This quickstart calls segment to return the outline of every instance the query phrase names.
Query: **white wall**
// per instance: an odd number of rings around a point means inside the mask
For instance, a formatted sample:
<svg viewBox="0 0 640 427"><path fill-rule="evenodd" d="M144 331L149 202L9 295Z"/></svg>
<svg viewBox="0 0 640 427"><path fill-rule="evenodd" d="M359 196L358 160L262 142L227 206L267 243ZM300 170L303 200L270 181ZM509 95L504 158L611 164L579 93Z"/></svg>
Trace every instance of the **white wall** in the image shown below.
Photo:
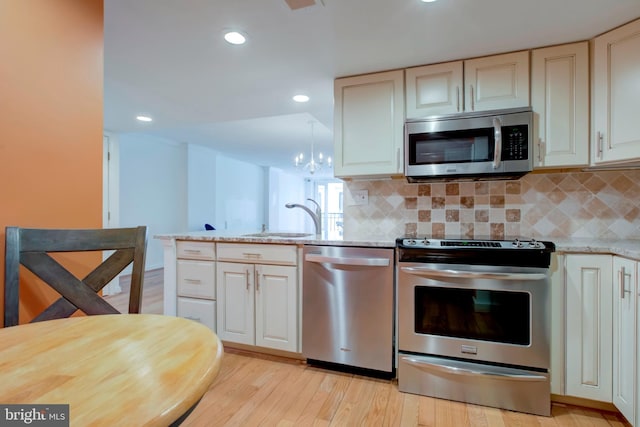
<svg viewBox="0 0 640 427"><path fill-rule="evenodd" d="M209 223L219 230L220 227L216 220L216 163L217 153L213 150L189 143L188 150L188 231L199 231L204 230L204 224Z"/></svg>
<svg viewBox="0 0 640 427"><path fill-rule="evenodd" d="M120 215L119 225L123 227L142 225L146 225L148 230L146 265L147 270L163 267L163 249L160 241L152 236L159 234L182 232L187 229L187 146L156 137L128 134L119 134L119 155L120 177L119 195Z"/></svg>
<svg viewBox="0 0 640 427"><path fill-rule="evenodd" d="M259 231L263 225L267 223L264 198L265 198L266 169L260 166L217 155L215 171L216 178L215 193L215 207L216 211L214 227L219 230L223 230L243 232Z"/></svg>
<svg viewBox="0 0 640 427"><path fill-rule="evenodd" d="M299 208L291 209L284 208L286 203L294 203L305 204L305 181L301 176L288 174L277 168L270 168L269 171L268 211L269 215L269 229L273 231L289 231L298 232L307 231L311 233L315 232L314 225L308 214Z"/></svg>
<svg viewBox="0 0 640 427"><path fill-rule="evenodd" d="M271 230L284 231L314 231L313 223L305 212L299 209L287 209L283 206L289 202L304 204L309 185L301 176L287 174L278 169L267 168L226 157L215 151L205 147L178 143L153 136L134 134L118 134L119 156L120 226L148 225L147 269L159 268L163 266L162 244L153 235L205 230L204 223L210 223L218 230L226 230L239 233L260 231L263 223Z"/></svg>

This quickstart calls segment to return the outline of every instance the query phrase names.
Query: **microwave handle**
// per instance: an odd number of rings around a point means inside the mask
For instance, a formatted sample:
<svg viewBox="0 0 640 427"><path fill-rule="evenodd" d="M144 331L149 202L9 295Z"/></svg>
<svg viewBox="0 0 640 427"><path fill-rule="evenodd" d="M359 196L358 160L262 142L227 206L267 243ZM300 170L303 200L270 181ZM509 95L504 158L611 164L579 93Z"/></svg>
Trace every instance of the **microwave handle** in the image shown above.
<svg viewBox="0 0 640 427"><path fill-rule="evenodd" d="M493 168L498 169L501 163L502 141L501 127L501 123L498 117L494 117L493 120L494 132L495 144L494 149L494 153Z"/></svg>

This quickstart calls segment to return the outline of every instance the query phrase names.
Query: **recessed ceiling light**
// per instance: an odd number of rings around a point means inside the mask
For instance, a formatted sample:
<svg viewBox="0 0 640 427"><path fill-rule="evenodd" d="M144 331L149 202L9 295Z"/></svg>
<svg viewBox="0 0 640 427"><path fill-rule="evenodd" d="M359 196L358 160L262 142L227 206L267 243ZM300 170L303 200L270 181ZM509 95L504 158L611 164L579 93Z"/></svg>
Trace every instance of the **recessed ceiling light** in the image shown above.
<svg viewBox="0 0 640 427"><path fill-rule="evenodd" d="M306 95L299 94L294 96L293 95L293 100L300 103L308 102L310 98Z"/></svg>
<svg viewBox="0 0 640 427"><path fill-rule="evenodd" d="M245 43L246 39L245 35L244 35L239 32L235 31L232 31L225 33L224 38L228 43L236 45L240 45Z"/></svg>
<svg viewBox="0 0 640 427"><path fill-rule="evenodd" d="M151 122L153 119L151 117L142 115L140 115L135 118L139 121L146 122Z"/></svg>
<svg viewBox="0 0 640 427"><path fill-rule="evenodd" d="M437 0L420 0L423 2L427 3L431 2L435 2Z"/></svg>

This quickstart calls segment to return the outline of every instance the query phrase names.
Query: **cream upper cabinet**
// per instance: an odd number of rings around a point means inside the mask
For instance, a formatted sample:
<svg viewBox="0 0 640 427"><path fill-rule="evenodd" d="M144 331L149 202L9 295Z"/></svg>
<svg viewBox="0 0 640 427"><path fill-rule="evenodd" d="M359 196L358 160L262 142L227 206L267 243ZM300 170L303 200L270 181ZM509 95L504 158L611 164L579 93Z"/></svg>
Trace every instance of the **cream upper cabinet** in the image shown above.
<svg viewBox="0 0 640 427"><path fill-rule="evenodd" d="M566 395L612 403L612 288L611 284L612 270L612 257L608 255L567 254L565 258L566 290Z"/></svg>
<svg viewBox="0 0 640 427"><path fill-rule="evenodd" d="M585 166L589 164L589 66L588 41L532 50L531 83L531 98L534 115L534 167Z"/></svg>
<svg viewBox="0 0 640 427"><path fill-rule="evenodd" d="M408 119L467 111L478 111L508 108L525 107L530 106L529 89L529 51L522 51L513 53L497 55L473 59L409 68L405 70L406 82L406 115Z"/></svg>
<svg viewBox="0 0 640 427"><path fill-rule="evenodd" d="M522 51L512 53L483 57L464 61L464 95L465 99L464 106L465 111L477 111L530 106L529 51Z"/></svg>
<svg viewBox="0 0 640 427"><path fill-rule="evenodd" d="M637 331L637 293L638 289L637 262L619 257L613 257L613 390L613 403L631 424L635 426L636 415L637 359L636 347Z"/></svg>
<svg viewBox="0 0 640 427"><path fill-rule="evenodd" d="M334 85L334 161L334 173L336 177L379 176L389 176L403 174L404 80L403 69L387 72L337 79Z"/></svg>
<svg viewBox="0 0 640 427"><path fill-rule="evenodd" d="M627 161L640 161L640 121L637 116L640 111L640 19L595 38L593 55L594 89L592 102L594 115L594 134L592 140L592 164Z"/></svg>
<svg viewBox="0 0 640 427"><path fill-rule="evenodd" d="M436 115L456 113L463 111L463 61L450 62L411 68L405 70L406 90L406 118L410 119Z"/></svg>

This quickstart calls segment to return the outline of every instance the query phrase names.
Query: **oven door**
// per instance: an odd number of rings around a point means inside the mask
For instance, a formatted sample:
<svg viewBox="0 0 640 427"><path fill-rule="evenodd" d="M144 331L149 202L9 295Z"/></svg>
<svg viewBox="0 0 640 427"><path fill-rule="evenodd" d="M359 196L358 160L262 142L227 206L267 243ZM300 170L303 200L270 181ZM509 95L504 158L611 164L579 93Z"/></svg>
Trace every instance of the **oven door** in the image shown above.
<svg viewBox="0 0 640 427"><path fill-rule="evenodd" d="M400 351L418 354L424 354L548 370L550 363L549 281L547 269L456 264L406 263L399 262L398 269L398 346Z"/></svg>

